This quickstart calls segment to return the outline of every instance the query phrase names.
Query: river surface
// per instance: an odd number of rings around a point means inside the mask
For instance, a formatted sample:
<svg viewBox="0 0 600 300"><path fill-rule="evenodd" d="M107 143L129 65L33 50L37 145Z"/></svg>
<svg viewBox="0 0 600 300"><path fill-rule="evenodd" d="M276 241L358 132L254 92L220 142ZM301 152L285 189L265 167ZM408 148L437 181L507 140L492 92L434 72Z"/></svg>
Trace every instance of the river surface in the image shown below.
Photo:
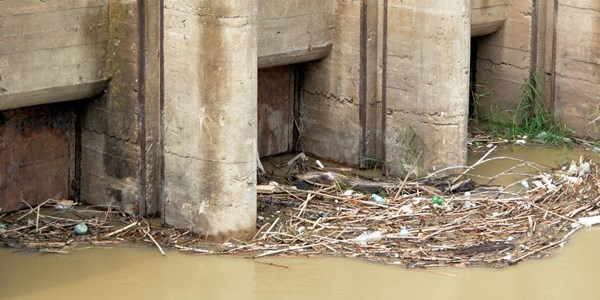
<svg viewBox="0 0 600 300"><path fill-rule="evenodd" d="M600 299L598 284L600 269L600 227L593 227L577 232L564 247L554 251L551 258L540 260L527 260L516 265L502 269L476 268L437 268L425 270L407 269L401 266L382 265L349 258L267 258L256 260L241 257L199 256L170 251L163 258L155 248L126 247L71 250L69 255L29 253L14 253L12 249L0 249L0 299L49 299L53 300L80 299L259 299L263 300L278 299L442 299L446 300L457 299ZM599 156L594 153L581 153L558 149L526 148L515 151L505 147L492 154L498 156L508 155L533 160L540 163L564 164L582 154ZM501 168L510 168L510 163L496 163L478 168L479 174L497 174ZM516 180L510 177L507 182Z"/></svg>

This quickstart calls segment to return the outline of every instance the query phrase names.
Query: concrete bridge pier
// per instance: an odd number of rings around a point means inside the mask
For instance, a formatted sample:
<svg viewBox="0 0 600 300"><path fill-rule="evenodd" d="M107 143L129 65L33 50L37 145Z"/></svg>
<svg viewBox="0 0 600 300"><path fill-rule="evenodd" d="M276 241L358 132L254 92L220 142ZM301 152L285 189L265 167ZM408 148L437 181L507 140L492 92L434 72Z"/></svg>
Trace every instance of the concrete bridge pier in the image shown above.
<svg viewBox="0 0 600 300"><path fill-rule="evenodd" d="M257 93L257 0L188 1L184 0L164 0L164 63L163 146L164 163L162 200L163 204L163 222L168 225L187 227L204 235L217 238L234 234L255 232L256 217Z"/></svg>
<svg viewBox="0 0 600 300"><path fill-rule="evenodd" d="M466 163L467 155L466 149L467 137L469 87L469 59L471 28L471 0L449 1L441 1L433 5L427 1L407 1L391 0L389 4L389 12L388 46L386 58L387 66L387 83L384 87L387 99L386 108L386 126L384 137L389 171L393 174L401 174L409 170L411 165L423 166L424 171L429 172Z"/></svg>

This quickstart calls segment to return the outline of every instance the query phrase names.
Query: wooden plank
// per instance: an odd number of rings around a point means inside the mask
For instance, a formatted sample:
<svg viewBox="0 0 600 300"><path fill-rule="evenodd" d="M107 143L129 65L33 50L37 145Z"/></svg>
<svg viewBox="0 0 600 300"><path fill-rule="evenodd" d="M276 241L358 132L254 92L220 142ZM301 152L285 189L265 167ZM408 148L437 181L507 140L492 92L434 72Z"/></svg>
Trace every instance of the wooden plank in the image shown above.
<svg viewBox="0 0 600 300"><path fill-rule="evenodd" d="M292 131L293 127L293 67L289 66L278 67L265 69L260 69L258 73L258 152L261 157L284 153L290 151L293 137Z"/></svg>

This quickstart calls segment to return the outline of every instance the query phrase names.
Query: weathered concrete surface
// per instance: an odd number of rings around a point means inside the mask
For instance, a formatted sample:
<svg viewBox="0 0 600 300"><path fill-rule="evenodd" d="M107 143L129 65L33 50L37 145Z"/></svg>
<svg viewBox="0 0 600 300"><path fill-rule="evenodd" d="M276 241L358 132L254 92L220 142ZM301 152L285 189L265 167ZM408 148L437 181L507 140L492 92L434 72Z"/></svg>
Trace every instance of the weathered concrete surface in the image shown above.
<svg viewBox="0 0 600 300"><path fill-rule="evenodd" d="M149 3L137 1L110 0L108 4L109 18L109 53L105 67L105 73L111 77L110 85L106 94L92 101L87 105L82 117L81 199L87 203L120 205L127 213L147 215L158 211L160 153L159 140L160 93L159 68L159 24L160 8L157 3Z"/></svg>
<svg viewBox="0 0 600 300"><path fill-rule="evenodd" d="M600 10L600 2L587 0L558 0L556 26L555 80L553 88L549 93L554 100L554 113L563 120L567 126L575 130L576 136L596 139L600 138Z"/></svg>
<svg viewBox="0 0 600 300"><path fill-rule="evenodd" d="M107 77L104 68L107 53L108 27L107 0L89 1L61 0L48 2L28 0L26 1L0 1L0 110L46 103L82 99L96 95L104 89Z"/></svg>
<svg viewBox="0 0 600 300"><path fill-rule="evenodd" d="M387 127L385 136L388 166L392 173L401 174L419 159L417 163L425 172L449 166L464 165L466 160L469 67L470 1L445 1L434 6L424 1L397 1L389 1L389 33L387 96Z"/></svg>
<svg viewBox="0 0 600 300"><path fill-rule="evenodd" d="M62 103L57 105L48 105L17 109L0 111L0 211L5 212L28 207L23 201L34 206L50 198L61 199L70 198L75 194L71 184L75 177L75 111L73 103Z"/></svg>
<svg viewBox="0 0 600 300"><path fill-rule="evenodd" d="M295 68L290 66L261 69L258 70L258 80L257 84L258 96L258 109L257 113L258 121L258 153L260 157L268 156L288 152L292 150L293 137L294 89L294 80Z"/></svg>
<svg viewBox="0 0 600 300"><path fill-rule="evenodd" d="M163 222L169 225L188 227L207 236L215 237L255 232L256 220L256 197L257 115L257 31L256 27L257 5L255 0L198 1L166 0L164 16L164 79L164 161Z"/></svg>
<svg viewBox="0 0 600 300"><path fill-rule="evenodd" d="M510 0L471 0L471 36L473 37L485 35L493 33L499 30L504 24L507 18L507 13Z"/></svg>
<svg viewBox="0 0 600 300"><path fill-rule="evenodd" d="M476 76L477 92L480 96L476 105L480 116L503 115L513 115L521 99L523 86L530 75L532 63L531 57L532 27L532 15L533 9L531 1L513 1L509 5L507 19L504 26L496 33L478 39L478 54Z"/></svg>
<svg viewBox="0 0 600 300"><path fill-rule="evenodd" d="M0 110L61 101L75 100L95 96L105 89L108 75L105 69L108 47L108 1L85 1L62 0L58 1L0 1ZM1 128L2 134L0 154L3 174L9 174L9 178L2 178L2 199L10 204L3 209L16 208L22 198L33 205L52 197L76 197L77 193L75 150L76 146L75 109L72 103L5 111Z"/></svg>
<svg viewBox="0 0 600 300"><path fill-rule="evenodd" d="M258 67L263 68L315 60L326 57L331 49L333 28L333 16L334 0L307 1L301 0L258 0Z"/></svg>
<svg viewBox="0 0 600 300"><path fill-rule="evenodd" d="M480 38L477 65L477 93L482 96L479 100L480 113L484 115L512 115L521 100L523 91L522 87L531 74L536 74L543 85L546 107L551 111L571 129L577 137L600 138L598 127L600 84L597 74L600 64L597 50L600 39L598 35L600 29L598 25L600 4L596 1L561 0L557 1L549 0L532 2L511 0L509 5L508 18L504 27L497 33Z"/></svg>
<svg viewBox="0 0 600 300"><path fill-rule="evenodd" d="M361 30L361 1L335 1L334 19L333 47L330 55L323 60L306 64L304 71L304 90L300 106L301 143L303 150L326 158L358 165L369 159L376 159L373 155L361 150L361 144L368 144L367 150L374 149L376 129L367 127L375 121L365 120L361 125L360 106L360 93L361 85L364 90L365 117L377 107L375 101L376 90L377 42L377 1L365 1L366 8L364 34L367 39L364 51L366 66L363 76L365 80L361 83ZM367 133L363 136L363 127Z"/></svg>

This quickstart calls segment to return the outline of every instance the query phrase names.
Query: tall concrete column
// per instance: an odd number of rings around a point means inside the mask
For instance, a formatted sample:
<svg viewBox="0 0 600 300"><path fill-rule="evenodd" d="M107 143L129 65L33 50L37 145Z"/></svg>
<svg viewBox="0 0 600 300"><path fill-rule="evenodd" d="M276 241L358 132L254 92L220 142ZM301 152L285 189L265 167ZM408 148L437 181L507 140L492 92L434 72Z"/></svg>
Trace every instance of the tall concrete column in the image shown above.
<svg viewBox="0 0 600 300"><path fill-rule="evenodd" d="M466 161L467 125L469 92L470 10L471 0L433 1L411 1L389 0L389 17L387 43L387 80L385 88L387 93L385 142L388 168L393 174L403 174L414 164L425 171L431 171L449 166L464 165Z"/></svg>
<svg viewBox="0 0 600 300"><path fill-rule="evenodd" d="M164 85L163 126L164 182L162 200L164 205L163 220L167 225L187 227L206 236L219 237L255 232L256 212L256 195L257 83L256 0L164 0Z"/></svg>

